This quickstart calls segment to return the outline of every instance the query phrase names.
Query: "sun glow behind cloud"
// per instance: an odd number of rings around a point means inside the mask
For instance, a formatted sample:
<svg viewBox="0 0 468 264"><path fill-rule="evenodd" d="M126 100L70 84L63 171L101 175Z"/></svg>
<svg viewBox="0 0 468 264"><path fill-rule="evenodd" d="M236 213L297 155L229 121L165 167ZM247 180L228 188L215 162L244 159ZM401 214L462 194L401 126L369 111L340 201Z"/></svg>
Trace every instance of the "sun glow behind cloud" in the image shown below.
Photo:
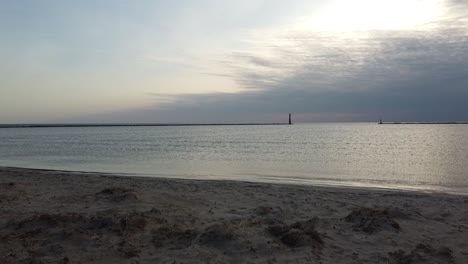
<svg viewBox="0 0 468 264"><path fill-rule="evenodd" d="M309 75L303 79L323 80L312 87L314 90L323 89L342 89L341 85L331 88L323 83L331 81L335 83L339 80L353 76L364 69L366 64L378 55L382 46L389 45L381 42L382 38L393 37L406 37L419 34L426 35L437 29L449 14L447 1L435 0L395 0L391 1L377 0L333 0L322 6L318 6L308 15L294 18L284 25L261 30L252 30L247 40L249 48L237 53L233 58L237 63L242 64L241 69L245 72L240 76L249 76L247 82L243 78L236 80L239 84L252 90L263 90L266 85L270 90L273 83L295 76L305 68L313 68L314 78ZM230 70L239 71L235 68Z"/></svg>
<svg viewBox="0 0 468 264"><path fill-rule="evenodd" d="M442 17L444 10L443 2L439 0L395 0L389 1L367 0L357 0L353 1L345 0L337 0L326 6L316 14L298 19L294 27L295 30L328 31L343 32L378 30L408 30L415 29L422 26L426 26L430 23L435 22Z"/></svg>

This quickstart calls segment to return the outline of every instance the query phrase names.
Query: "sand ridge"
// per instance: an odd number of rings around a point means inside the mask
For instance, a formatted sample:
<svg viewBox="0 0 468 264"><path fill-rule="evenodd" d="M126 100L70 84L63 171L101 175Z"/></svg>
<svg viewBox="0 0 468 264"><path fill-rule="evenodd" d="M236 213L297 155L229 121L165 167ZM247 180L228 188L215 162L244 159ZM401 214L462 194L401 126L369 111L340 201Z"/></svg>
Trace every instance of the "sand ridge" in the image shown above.
<svg viewBox="0 0 468 264"><path fill-rule="evenodd" d="M468 196L339 188L334 188L223 181L204 181L133 177L10 168L0 168L0 246L0 263L468 263Z"/></svg>

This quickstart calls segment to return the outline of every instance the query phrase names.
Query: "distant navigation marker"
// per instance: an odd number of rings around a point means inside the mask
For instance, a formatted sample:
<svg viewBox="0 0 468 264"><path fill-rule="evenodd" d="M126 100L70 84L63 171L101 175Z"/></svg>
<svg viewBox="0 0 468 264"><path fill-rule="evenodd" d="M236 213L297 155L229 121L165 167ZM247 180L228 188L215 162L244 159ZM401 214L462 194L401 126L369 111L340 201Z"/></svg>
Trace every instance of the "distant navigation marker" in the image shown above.
<svg viewBox="0 0 468 264"><path fill-rule="evenodd" d="M292 123L291 113L289 113L289 125L293 124Z"/></svg>

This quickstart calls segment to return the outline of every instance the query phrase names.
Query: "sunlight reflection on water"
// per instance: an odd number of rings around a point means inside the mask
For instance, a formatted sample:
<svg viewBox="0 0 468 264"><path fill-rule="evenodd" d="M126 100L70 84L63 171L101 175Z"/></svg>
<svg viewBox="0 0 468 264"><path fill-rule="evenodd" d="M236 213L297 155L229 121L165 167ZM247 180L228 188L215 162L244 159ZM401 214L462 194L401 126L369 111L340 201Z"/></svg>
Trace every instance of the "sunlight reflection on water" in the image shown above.
<svg viewBox="0 0 468 264"><path fill-rule="evenodd" d="M0 129L0 165L65 170L110 172L173 177L212 179L230 179L273 182L323 184L398 188L468 192L468 125L379 125L367 123L339 123L335 124L301 124L290 126L220 126L198 127L144 127Z"/></svg>

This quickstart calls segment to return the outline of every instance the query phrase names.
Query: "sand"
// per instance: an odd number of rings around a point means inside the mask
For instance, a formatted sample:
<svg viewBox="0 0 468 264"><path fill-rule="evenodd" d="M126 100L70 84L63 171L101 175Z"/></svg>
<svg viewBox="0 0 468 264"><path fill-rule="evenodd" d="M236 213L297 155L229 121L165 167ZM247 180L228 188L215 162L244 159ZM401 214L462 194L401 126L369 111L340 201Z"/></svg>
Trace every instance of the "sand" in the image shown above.
<svg viewBox="0 0 468 264"><path fill-rule="evenodd" d="M379 190L301 186L223 181L204 181L135 177L9 168L0 168L0 263L468 263L468 196Z"/></svg>

